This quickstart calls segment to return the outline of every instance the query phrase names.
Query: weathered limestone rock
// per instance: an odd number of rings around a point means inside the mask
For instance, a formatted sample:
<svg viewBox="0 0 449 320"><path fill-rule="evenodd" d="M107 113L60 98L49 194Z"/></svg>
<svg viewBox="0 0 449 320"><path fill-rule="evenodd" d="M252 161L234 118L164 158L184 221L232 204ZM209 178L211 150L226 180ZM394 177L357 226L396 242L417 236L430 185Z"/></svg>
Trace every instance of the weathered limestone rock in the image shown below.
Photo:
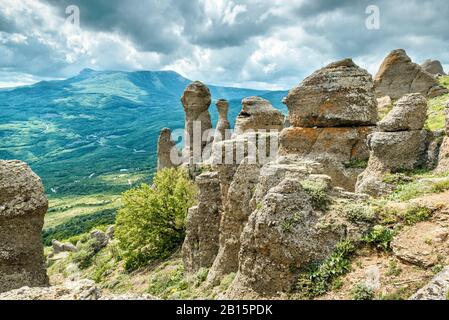
<svg viewBox="0 0 449 320"><path fill-rule="evenodd" d="M161 170L165 168L172 168L177 166L173 162L175 156L178 157L178 152L176 148L175 142L171 138L171 131L167 128L162 128L158 141L157 153L158 155L158 160L157 171Z"/></svg>
<svg viewBox="0 0 449 320"><path fill-rule="evenodd" d="M217 254L219 246L219 231L221 204L221 195L220 184L217 172L208 172L200 175L195 179L199 189L198 205L190 208L187 219L186 236L182 250L183 260L186 271L192 273L197 271L202 267L207 268L211 267Z"/></svg>
<svg viewBox="0 0 449 320"><path fill-rule="evenodd" d="M48 281L44 261L42 238L41 234L44 221L44 216L48 208L48 203L41 180L25 163L18 161L6 161L0 160L0 292L8 291L25 286L48 286Z"/></svg>
<svg viewBox="0 0 449 320"><path fill-rule="evenodd" d="M438 173L444 173L449 172L449 137L445 136L440 148L439 151L438 165L435 171Z"/></svg>
<svg viewBox="0 0 449 320"><path fill-rule="evenodd" d="M56 240L52 240L52 244L53 254L57 254L63 252L78 252L77 247L70 243L61 243L61 242Z"/></svg>
<svg viewBox="0 0 449 320"><path fill-rule="evenodd" d="M391 243L391 247L395 256L400 259L407 262L424 268L428 268L438 263L440 256L446 257L449 253L448 240L448 229L432 222L421 222L413 226L408 228L395 237Z"/></svg>
<svg viewBox="0 0 449 320"><path fill-rule="evenodd" d="M386 132L376 132L369 137L369 143L371 154L367 168L358 178L356 186L356 192L365 193L376 196L392 191L392 187L382 182L384 174L395 172L399 170L412 170L419 166L420 162L425 152L424 147L426 134L424 130L414 130L412 131Z"/></svg>
<svg viewBox="0 0 449 320"><path fill-rule="evenodd" d="M409 94L400 99L391 111L379 124L380 131L369 135L368 140L368 144L370 151L370 156L367 169L357 178L356 192L369 194L374 196L378 196L392 191L394 187L383 182L383 176L388 173L396 172L400 170L411 170L424 165L428 162L429 135L423 128L427 115L427 100L419 94Z"/></svg>
<svg viewBox="0 0 449 320"><path fill-rule="evenodd" d="M433 96L444 92L444 89L438 90L439 84L433 75L425 71L418 65L412 62L403 49L398 49L392 51L384 60L374 80L376 93L377 97L389 96L393 99L398 99L407 94L412 93L420 93L426 97L428 97L429 93Z"/></svg>
<svg viewBox="0 0 449 320"><path fill-rule="evenodd" d="M446 74L440 61L428 59L420 66L427 72L434 75L444 75Z"/></svg>
<svg viewBox="0 0 449 320"><path fill-rule="evenodd" d="M223 99L219 99L216 104L218 112L218 116L219 116L217 124L216 129L214 140L214 142L220 141L227 140L226 132L231 128L230 124L228 120L228 113L229 105L228 101L227 101Z"/></svg>
<svg viewBox="0 0 449 320"><path fill-rule="evenodd" d="M363 168L353 168L350 164L362 161L367 161L369 157L369 151L366 142L368 136L377 128L373 126L362 126L360 127L341 127L319 128L306 128L296 127L284 129L281 133L279 154L284 155L295 154L304 157L304 159L321 162L325 168L325 173L331 176L333 186L343 187L349 191L353 191L359 174L363 172Z"/></svg>
<svg viewBox="0 0 449 320"><path fill-rule="evenodd" d="M370 74L365 70L360 68L350 59L346 59L331 64L317 71L307 78L297 87L291 90L288 95L284 100L289 110L289 121L295 127L323 127L346 126L358 126L375 125L377 121L377 103L373 89L373 82Z"/></svg>
<svg viewBox="0 0 449 320"><path fill-rule="evenodd" d="M220 224L220 235L219 239L220 247L218 254L210 271L207 279L209 283L215 284L219 281L221 277L232 272L236 272L238 268L238 255L240 248L240 236L248 220L249 215L252 213L253 209L250 204L253 194L259 178L260 168L260 164L256 163L248 163L247 157L239 166L230 185Z"/></svg>
<svg viewBox="0 0 449 320"><path fill-rule="evenodd" d="M423 128L427 118L427 100L423 95L416 93L406 95L399 100L397 102L391 112L381 121L378 124L380 131L389 132L411 130L420 130Z"/></svg>
<svg viewBox="0 0 449 320"><path fill-rule="evenodd" d="M240 239L241 243L239 270L226 296L230 298L242 298L272 297L281 292L288 292L291 288L295 278L295 270L307 267L312 263L320 261L325 258L333 251L335 246L345 236L345 228L340 225L333 225L331 229L320 225L325 213L313 210L310 196L306 193L297 179L285 178L276 186L270 189L257 209L251 214Z"/></svg>
<svg viewBox="0 0 449 320"><path fill-rule="evenodd" d="M259 97L250 97L242 99L242 109L237 117L235 125L235 134L239 135L244 133L247 130L253 130L257 132L259 130L277 130L279 131L283 129L284 123L284 117L281 112L273 107L269 101Z"/></svg>
<svg viewBox="0 0 449 320"><path fill-rule="evenodd" d="M409 300L447 300L447 295L449 291L449 267L445 267L442 271L437 274L429 283L415 293Z"/></svg>
<svg viewBox="0 0 449 320"><path fill-rule="evenodd" d="M184 109L186 117L185 122L185 132L186 136L185 141L184 156L188 162L194 155L194 150L196 157L199 157L204 149L211 141L213 137L206 137L203 141L204 133L212 128L211 118L208 110L211 103L211 95L208 87L199 81L195 81L189 85L186 88L181 99ZM198 145L198 150L194 149L194 140Z"/></svg>

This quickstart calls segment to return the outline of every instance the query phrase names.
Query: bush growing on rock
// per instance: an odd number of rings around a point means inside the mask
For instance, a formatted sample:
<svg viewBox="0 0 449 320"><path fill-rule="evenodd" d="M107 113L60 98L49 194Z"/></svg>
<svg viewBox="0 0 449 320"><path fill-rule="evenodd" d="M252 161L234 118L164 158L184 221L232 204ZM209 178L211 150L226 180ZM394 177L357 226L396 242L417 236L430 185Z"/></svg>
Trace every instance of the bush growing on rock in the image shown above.
<svg viewBox="0 0 449 320"><path fill-rule="evenodd" d="M196 190L193 184L189 179L187 174L184 170L170 168L158 172L154 179L154 187L144 184L140 187L126 192L123 196L123 207L117 215L116 228L116 237L119 241L125 263L125 269L133 270L145 265L150 261L161 258L166 258L177 248L182 244L185 236L185 222L188 209L194 205Z"/></svg>
<svg viewBox="0 0 449 320"><path fill-rule="evenodd" d="M393 239L394 233L392 230L384 226L380 225L377 225L373 227L373 229L365 236L364 236L362 240L366 243L373 246L378 249L387 251L390 250L390 244Z"/></svg>

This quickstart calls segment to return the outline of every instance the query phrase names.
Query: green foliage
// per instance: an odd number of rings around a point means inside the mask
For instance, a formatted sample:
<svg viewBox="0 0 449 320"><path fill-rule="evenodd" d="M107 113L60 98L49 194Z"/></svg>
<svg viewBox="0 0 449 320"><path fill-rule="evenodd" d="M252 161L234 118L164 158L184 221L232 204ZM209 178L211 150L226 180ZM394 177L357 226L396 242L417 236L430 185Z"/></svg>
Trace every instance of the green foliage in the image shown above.
<svg viewBox="0 0 449 320"><path fill-rule="evenodd" d="M232 273L225 275L222 279L219 286L221 292L225 292L227 290L234 280L236 275L235 273Z"/></svg>
<svg viewBox="0 0 449 320"><path fill-rule="evenodd" d="M350 241L346 240L337 244L335 251L331 256L319 265L304 273L300 274L299 278L296 284L296 288L303 297L312 298L326 293L333 285L337 281L338 277L345 274L350 271L351 267L350 257L355 252L355 245Z"/></svg>
<svg viewBox="0 0 449 320"><path fill-rule="evenodd" d="M122 260L121 259L120 251L116 242L111 242L103 249L97 253L94 257L92 263L93 269L88 276L97 283L102 283L105 279L114 269L118 261Z"/></svg>
<svg viewBox="0 0 449 320"><path fill-rule="evenodd" d="M403 216L404 221L407 225L411 225L415 224L419 222L426 221L431 218L433 211L427 207L415 204L408 207L405 212Z"/></svg>
<svg viewBox="0 0 449 320"><path fill-rule="evenodd" d="M94 256L96 255L98 251L96 247L96 243L97 243L96 239L89 239L88 241L82 242L78 245L78 251L72 254L72 261L77 264L80 269L85 269L89 268L92 264Z"/></svg>
<svg viewBox="0 0 449 320"><path fill-rule="evenodd" d="M154 179L154 188L144 184L140 187L126 192L123 196L123 208L118 212L116 223L116 237L119 241L125 261L125 268L130 271L146 265L150 261L167 257L182 244L185 236L185 222L188 209L194 205L196 190L193 183L189 179L185 171L178 169L166 169L157 173Z"/></svg>
<svg viewBox="0 0 449 320"><path fill-rule="evenodd" d="M368 165L368 161L366 160L352 160L348 162L346 162L343 164L345 168L362 169L366 169Z"/></svg>
<svg viewBox="0 0 449 320"><path fill-rule="evenodd" d="M196 279L195 286L197 287L201 285L207 278L209 271L209 269L207 268L201 267L196 274Z"/></svg>
<svg viewBox="0 0 449 320"><path fill-rule="evenodd" d="M85 215L74 217L68 220L68 221L53 228L48 228L43 231L43 238L45 246L50 246L53 239L61 241L83 234L99 226L104 225L109 225L114 223L116 214L116 209L108 209L89 215Z"/></svg>
<svg viewBox="0 0 449 320"><path fill-rule="evenodd" d="M298 224L301 219L301 213L294 213L293 216L285 218L281 223L281 229L286 233L291 233L296 225Z"/></svg>
<svg viewBox="0 0 449 320"><path fill-rule="evenodd" d="M327 209L331 202L331 200L327 192L327 187L324 182L320 182L305 180L307 181L300 182L305 191L310 197L312 202L312 206L317 210L327 210Z"/></svg>
<svg viewBox="0 0 449 320"><path fill-rule="evenodd" d="M163 272L162 271L155 274L150 278L148 292L159 297L166 299L177 292L186 290L188 287L188 283L184 277L184 268L182 264L179 264L178 266L171 268L171 270Z"/></svg>
<svg viewBox="0 0 449 320"><path fill-rule="evenodd" d="M429 100L428 105L428 116L425 127L430 131L434 131L443 129L445 125L445 116L444 112L445 104L449 98L449 94L436 97Z"/></svg>
<svg viewBox="0 0 449 320"><path fill-rule="evenodd" d="M398 276L402 273L402 269L399 267L398 266L396 261L394 260L393 260L389 262L388 269L386 275L389 276Z"/></svg>
<svg viewBox="0 0 449 320"><path fill-rule="evenodd" d="M394 233L392 230L384 226L380 225L375 225L369 233L362 238L362 241L378 249L387 251L390 250L390 244L393 239Z"/></svg>
<svg viewBox="0 0 449 320"><path fill-rule="evenodd" d="M352 288L351 293L353 300L373 300L375 296L374 291L374 290L363 283L358 283Z"/></svg>
<svg viewBox="0 0 449 320"><path fill-rule="evenodd" d="M355 222L372 222L375 220L376 216L374 209L371 206L367 204L361 203L348 203L350 204L345 204L344 209L343 207L344 214L350 221Z"/></svg>
<svg viewBox="0 0 449 320"><path fill-rule="evenodd" d="M449 179L447 180L439 181L432 185L431 192L434 193L441 193L446 191L449 190Z"/></svg>

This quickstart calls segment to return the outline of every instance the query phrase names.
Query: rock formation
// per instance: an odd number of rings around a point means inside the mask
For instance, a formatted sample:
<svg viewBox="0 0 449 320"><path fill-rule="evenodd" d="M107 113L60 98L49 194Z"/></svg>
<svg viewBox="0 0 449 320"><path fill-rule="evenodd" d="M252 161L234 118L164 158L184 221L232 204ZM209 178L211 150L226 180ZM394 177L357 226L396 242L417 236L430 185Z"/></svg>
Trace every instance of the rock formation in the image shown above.
<svg viewBox="0 0 449 320"><path fill-rule="evenodd" d="M247 130L252 130L256 131L261 130L269 131L270 130L282 130L284 123L284 117L281 112L273 107L269 101L259 97L250 97L242 99L242 109L237 117L235 125L235 132L237 135L242 134Z"/></svg>
<svg viewBox="0 0 449 320"><path fill-rule="evenodd" d="M441 271L425 286L416 292L409 300L447 300L447 295L449 291L449 267L446 267Z"/></svg>
<svg viewBox="0 0 449 320"><path fill-rule="evenodd" d="M434 76L426 71L420 66L412 62L410 58L403 49L398 49L392 51L384 60L374 80L376 93L377 97L389 96L393 99L398 99L407 94L412 93L420 93L426 97L433 97L449 92L446 88L440 86Z"/></svg>
<svg viewBox="0 0 449 320"><path fill-rule="evenodd" d="M420 66L427 72L434 75L446 75L446 74L440 61L428 59Z"/></svg>
<svg viewBox="0 0 449 320"><path fill-rule="evenodd" d="M177 166L173 162L174 156L178 156L178 152L176 148L175 142L171 138L171 131L167 128L163 128L159 136L157 150L158 158L157 171L161 170L165 168L172 168Z"/></svg>
<svg viewBox="0 0 449 320"><path fill-rule="evenodd" d="M219 226L220 220L221 198L220 185L217 172L208 172L200 175L195 179L199 189L198 205L189 209L187 220L186 235L182 250L183 260L186 271L192 273L197 271L202 267L207 268L211 267L217 254L219 246Z"/></svg>
<svg viewBox="0 0 449 320"><path fill-rule="evenodd" d="M197 162L199 162L204 149L211 141L213 137L204 137L204 133L212 128L211 118L208 110L211 103L211 95L208 87L199 81L195 81L187 86L182 96L181 100L185 113L185 141L184 156L186 162L191 162L193 156ZM195 148L194 140L199 147Z"/></svg>
<svg viewBox="0 0 449 320"><path fill-rule="evenodd" d="M294 126L282 131L280 138L280 155L296 154L311 160L316 160L326 165L335 186L339 186L352 191L355 185L357 176L362 172L359 168L351 168L352 163L368 160L369 153L365 143L368 135L374 131L377 120L377 103L374 92L372 79L368 72L360 68L350 59L345 59L331 64L317 71L307 78L297 87L291 90L284 100L288 107L290 123Z"/></svg>
<svg viewBox="0 0 449 320"><path fill-rule="evenodd" d="M315 72L304 80L299 86L291 90L288 95L284 100L289 110L289 120L292 126L297 127L321 127L366 126L375 125L377 121L377 103L374 95L372 78L368 72L360 68L350 59L346 59L331 64Z"/></svg>
<svg viewBox="0 0 449 320"><path fill-rule="evenodd" d="M221 99L219 100L218 100L216 104L218 112L218 116L219 116L217 123L216 130L214 138L214 142L222 141L227 139L228 138L226 132L231 128L228 119L228 114L229 104L227 100Z"/></svg>
<svg viewBox="0 0 449 320"><path fill-rule="evenodd" d="M345 227L336 223L332 228L327 227L324 221L326 214L314 209L309 195L303 188L297 179L285 178L280 183L269 190L258 207L250 216L241 236L241 248L239 256L239 270L227 294L232 298L245 297L271 297L283 292L290 291L296 275L295 271L305 268L314 262L320 261L327 257L334 249L336 244L345 236Z"/></svg>
<svg viewBox="0 0 449 320"><path fill-rule="evenodd" d="M382 181L385 174L397 172L399 170L411 170L416 168L421 165L420 160L425 152L425 146L426 132L422 130L426 120L427 114L427 101L421 94L408 94L402 98L397 102L392 110L378 125L380 132L373 133L369 138L370 157L367 168L359 177L357 182L356 191L373 195L379 195L391 191L390 187Z"/></svg>
<svg viewBox="0 0 449 320"><path fill-rule="evenodd" d="M41 234L44 222L44 216L48 208L48 203L41 180L25 163L18 161L6 161L0 160L0 292L8 291L25 286L35 287L48 285L48 280L44 260L42 238Z"/></svg>
<svg viewBox="0 0 449 320"><path fill-rule="evenodd" d="M222 217L220 223L219 252L208 275L208 282L215 284L225 275L238 270L238 256L240 248L240 236L247 221L249 216L254 209L250 204L254 191L259 179L260 163L248 163L248 157L242 161L234 175L228 191Z"/></svg>
<svg viewBox="0 0 449 320"><path fill-rule="evenodd" d="M439 152L438 165L436 169L436 172L442 173L449 172L449 101L446 102L445 113L446 119L445 130L445 134L446 134L443 139L443 141L439 149Z"/></svg>

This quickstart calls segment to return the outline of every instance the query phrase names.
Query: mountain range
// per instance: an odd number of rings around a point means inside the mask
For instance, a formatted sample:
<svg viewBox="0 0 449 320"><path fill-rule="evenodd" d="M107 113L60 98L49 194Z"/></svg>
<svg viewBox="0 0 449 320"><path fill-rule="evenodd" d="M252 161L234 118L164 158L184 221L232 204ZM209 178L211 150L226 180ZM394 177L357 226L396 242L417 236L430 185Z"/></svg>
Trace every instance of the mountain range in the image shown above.
<svg viewBox="0 0 449 320"><path fill-rule="evenodd" d="M108 192L109 185L107 181L99 181L95 184L84 182L108 173L154 171L156 164L157 138L162 128L178 129L184 127L184 113L180 99L185 88L191 81L172 71L142 71L132 72L110 71L97 71L86 69L76 76L65 80L45 81L28 86L0 90L0 159L18 159L29 163L32 168L43 180L49 194L89 194L95 192ZM230 104L229 118L232 124L240 110L242 98L250 96L260 96L271 101L274 106L286 113L286 107L280 102L287 92L224 87L209 85L213 100L210 108L213 124L217 118L215 100L222 98L229 100Z"/></svg>

